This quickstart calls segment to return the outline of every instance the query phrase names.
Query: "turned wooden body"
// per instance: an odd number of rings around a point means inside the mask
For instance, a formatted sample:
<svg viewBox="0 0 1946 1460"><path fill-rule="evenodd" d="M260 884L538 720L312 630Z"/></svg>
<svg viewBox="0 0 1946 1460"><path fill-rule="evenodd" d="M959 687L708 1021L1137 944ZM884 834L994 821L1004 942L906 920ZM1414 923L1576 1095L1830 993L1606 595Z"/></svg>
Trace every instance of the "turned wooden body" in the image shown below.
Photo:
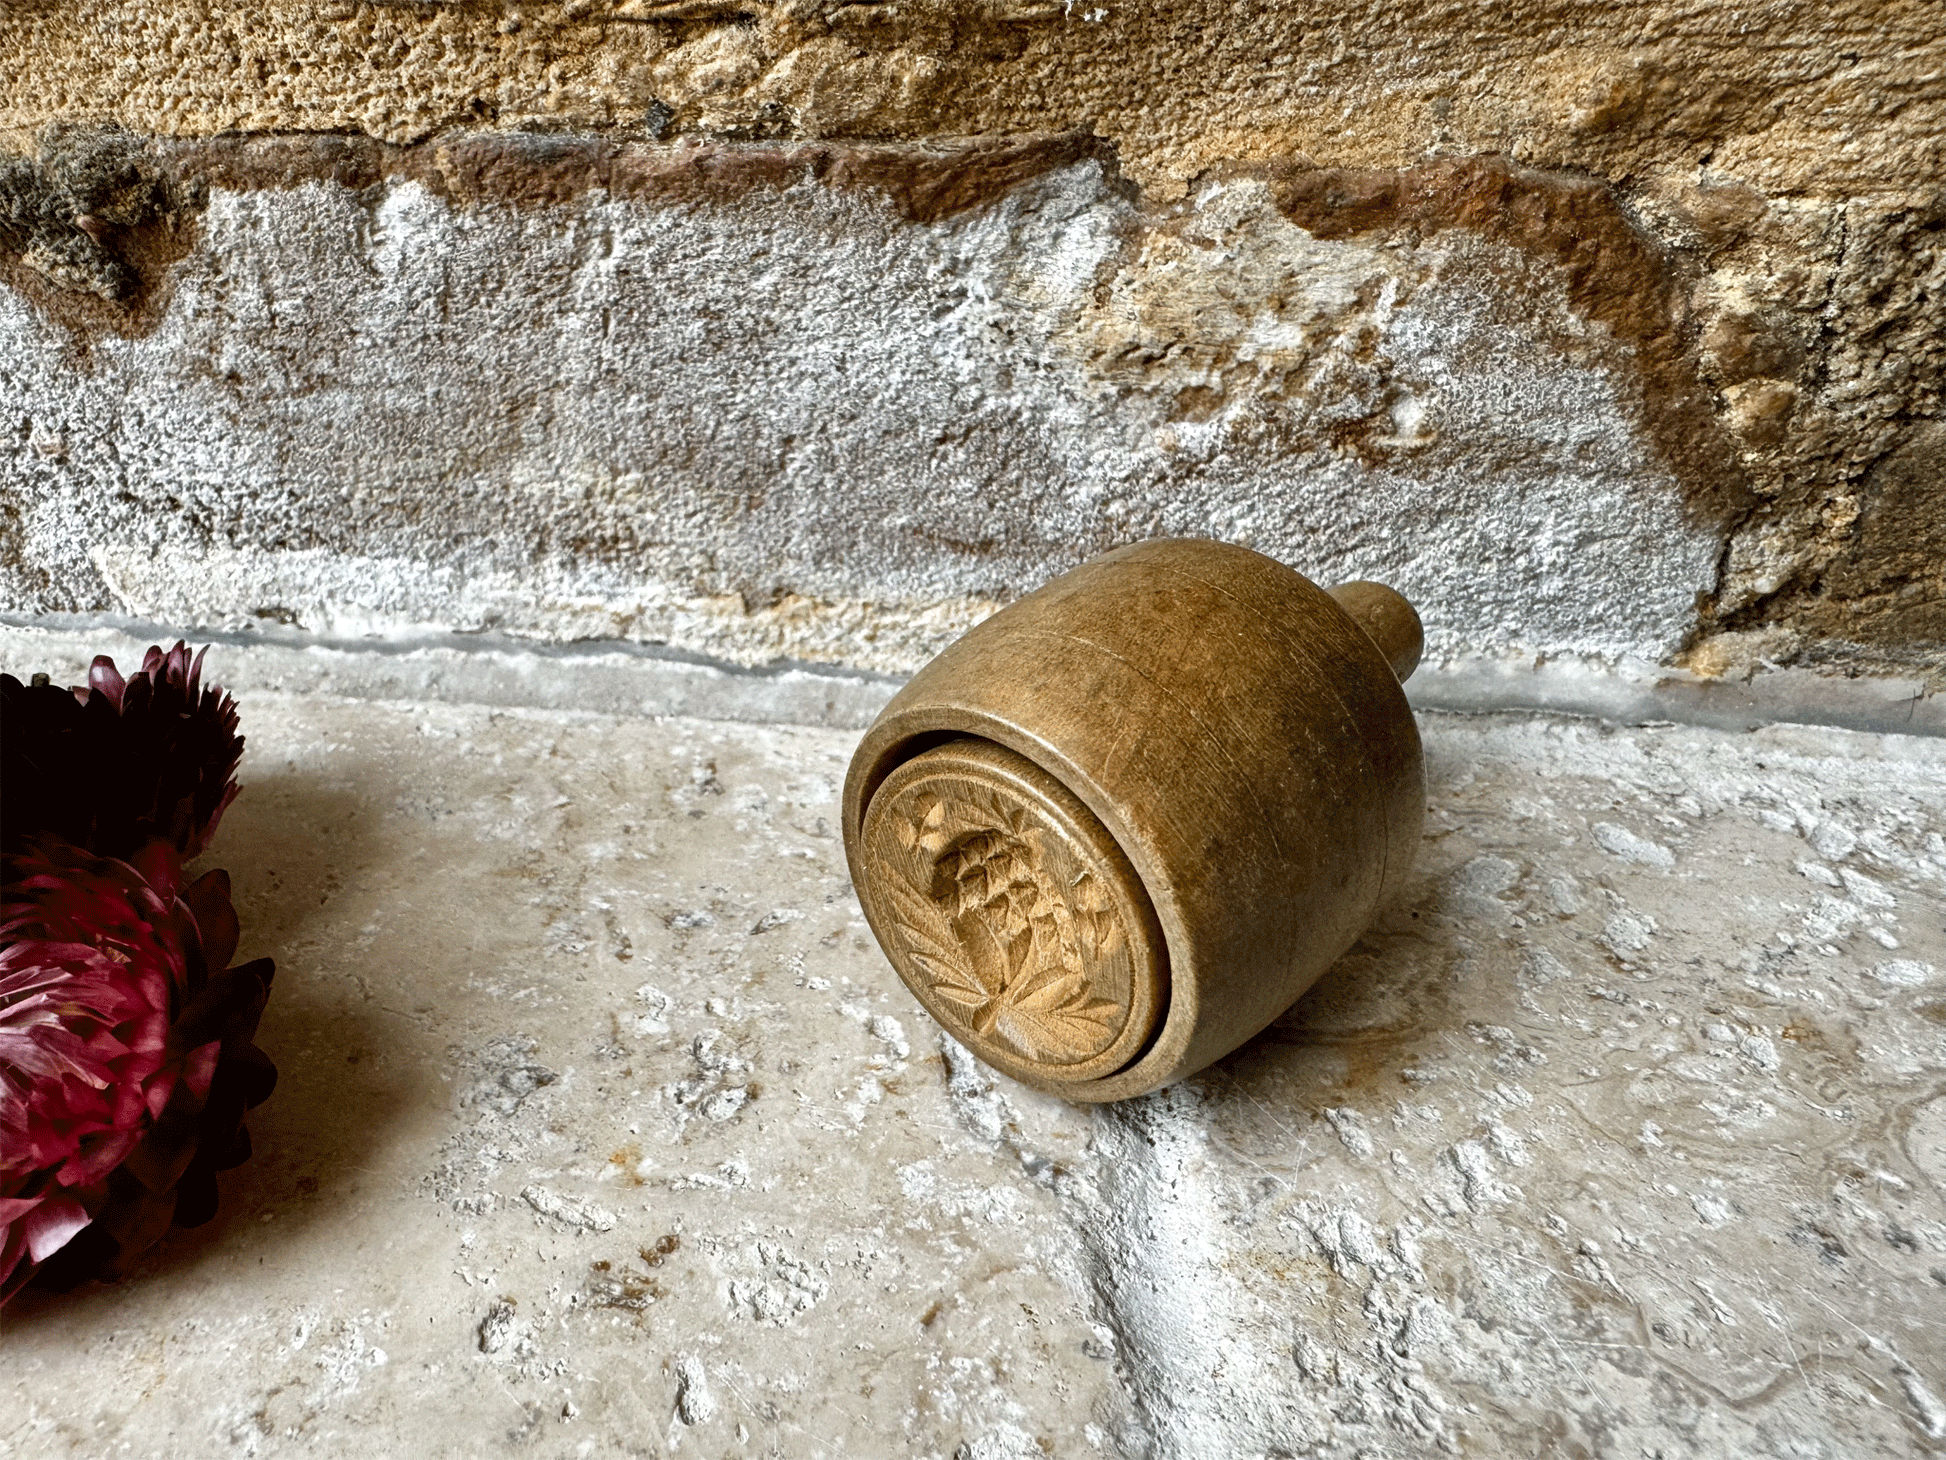
<svg viewBox="0 0 1946 1460"><path fill-rule="evenodd" d="M1081 566L984 621L931 662L898 693L860 743L844 790L845 839L854 883L879 942L920 1001L980 1057L1029 1084L1080 1101L1114 1100L1151 1090L1209 1065L1272 1022L1349 947L1406 873L1420 835L1425 798L1419 737L1399 682L1419 657L1418 619L1392 590L1356 583L1329 594L1287 567L1244 548L1200 540L1160 540L1117 550Z"/></svg>

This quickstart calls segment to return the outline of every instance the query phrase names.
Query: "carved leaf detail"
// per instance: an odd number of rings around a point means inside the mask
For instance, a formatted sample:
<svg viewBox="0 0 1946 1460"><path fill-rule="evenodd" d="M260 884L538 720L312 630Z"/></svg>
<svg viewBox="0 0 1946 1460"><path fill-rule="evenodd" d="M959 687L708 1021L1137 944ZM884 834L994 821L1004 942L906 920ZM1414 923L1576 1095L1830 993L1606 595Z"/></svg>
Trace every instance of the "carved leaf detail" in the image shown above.
<svg viewBox="0 0 1946 1460"><path fill-rule="evenodd" d="M1061 1062L1100 1049L1113 1038L1124 1017L1123 1003L1100 995L1091 974L1124 943L1123 931L1107 891L1086 871L1069 886L1059 886L1043 866L1042 828L1024 808L972 787L965 797L927 798L898 829L899 840L930 869L930 885L910 886L897 876L885 880L893 902L893 922L914 967L926 976L934 994L979 1035L997 1038L1031 1060Z"/></svg>
<svg viewBox="0 0 1946 1460"><path fill-rule="evenodd" d="M913 961L930 976L933 986L953 997L983 1003L997 993L999 988L985 985L952 932L929 903L894 882L890 884L895 903L894 924Z"/></svg>
<svg viewBox="0 0 1946 1460"><path fill-rule="evenodd" d="M1091 996L1087 979L1078 973L1056 967L1045 969L1012 987L994 1019L996 1032L1030 1058L1042 1057L1047 1047L1085 1047L1112 1032L1119 1022L1121 1007L1117 1002Z"/></svg>

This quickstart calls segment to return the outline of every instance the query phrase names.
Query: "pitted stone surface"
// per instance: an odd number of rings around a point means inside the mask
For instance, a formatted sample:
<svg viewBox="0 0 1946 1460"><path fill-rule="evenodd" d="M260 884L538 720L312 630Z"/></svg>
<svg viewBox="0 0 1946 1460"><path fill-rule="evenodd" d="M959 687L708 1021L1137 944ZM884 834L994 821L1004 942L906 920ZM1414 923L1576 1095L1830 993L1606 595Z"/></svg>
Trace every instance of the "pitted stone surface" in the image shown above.
<svg viewBox="0 0 1946 1460"><path fill-rule="evenodd" d="M210 858L233 872L247 951L280 961L262 1038L284 1073L211 1227L172 1236L127 1285L10 1307L0 1455L743 1454L1156 1456L1645 1453L1676 1457L1934 1454L1946 1433L1946 762L1937 741L1777 727L1750 735L1543 719L1426 717L1433 814L1413 885L1331 977L1265 1035L1196 1081L1116 1108L1071 1108L991 1076L933 1029L871 944L844 877L835 798L852 736L838 731L252 692L244 701L245 787ZM81 663L31 664L0 642L3 667L78 675Z"/></svg>
<svg viewBox="0 0 1946 1460"><path fill-rule="evenodd" d="M152 620L232 626L271 621L337 636L425 629L657 641L751 663L783 657L910 671L992 607L1098 550L1151 535L1212 535L1254 546L1323 581L1377 577L1415 599L1433 650L1664 657L1681 647L1722 551L1721 527L1697 516L1642 418L1636 344L1577 309L1564 271L1467 231L1412 242L1319 238L1288 220L1272 181L1244 176L1206 190L1192 216L1156 230L1097 160L1068 163L934 224L909 221L883 194L796 181L719 200L642 203L593 192L549 212L453 203L416 181L213 192L157 328L134 339L101 334L78 363L66 329L12 292L0 296L0 388L23 405L16 448L1 455L0 584L16 612L113 610Z"/></svg>
<svg viewBox="0 0 1946 1460"><path fill-rule="evenodd" d="M1780 665L1946 682L1946 35L1935 0L1751 0L1733 13L1691 1L1495 3L953 0L534 0L516 5L273 0L242 12L188 0L13 4L0 20L0 335L34 364L0 383L19 407L0 442L0 606L26 612L180 602L209 624L244 614L665 641L719 655L910 665L947 628L1097 546L1190 520L1313 563L1403 564L1471 649L1543 656L1632 653L1730 681ZM772 207L774 189L811 172L845 194L888 193L908 222L939 223L1043 174L1091 155L1112 181L1091 215L1118 243L1020 227L864 250L820 208ZM631 194L632 148L728 209L660 253L667 231L576 204ZM176 578L95 562L162 537ZM309 181L350 190L357 200L216 201ZM90 396L133 368L148 389L107 422ZM1641 587L1613 571L1615 521L1637 523ZM1250 177L1269 184L1285 216L1237 226ZM371 424L375 459L347 468L344 414ZM177 346L136 359L100 337L161 331ZM689 320L630 294L627 274L658 295L691 294ZM923 543L933 559L923 594L893 579ZM408 180L456 205L460 218L415 214ZM481 500L509 508L506 539L482 544ZM1460 542L1450 556L1422 535L1430 503ZM66 460L72 434L79 478L57 491L40 465ZM790 497L826 530L794 540ZM715 329L772 342L717 349ZM102 480L101 438L125 451ZM1563 623L1571 583L1590 603Z"/></svg>
<svg viewBox="0 0 1946 1460"><path fill-rule="evenodd" d="M907 0L897 5L809 0L538 0L492 8L441 0L404 7L375 0L270 0L247 11L213 10L201 0L76 0L14 7L0 32L0 57L13 81L0 108L0 128L35 129L51 120L108 120L144 134L345 130L406 142L461 124L753 135L900 137L1036 132L1088 125L1122 149L1136 178L1177 188L1215 161L1307 155L1353 165L1399 167L1429 154L1506 153L1537 165L1636 175L1676 162L1710 165L1774 193L1873 191L1939 175L1946 96L1938 84L1943 38L1931 0L1750 0L1729 25L1714 6L1664 0L1623 8L1577 0L1548 0L1513 11L1493 0L1451 0L1430 9L1377 0L1330 0L1296 9L1225 0L1068 4L1034 0Z"/></svg>
<svg viewBox="0 0 1946 1460"><path fill-rule="evenodd" d="M1946 670L1946 553L1938 495L1946 331L1939 198L1924 185L1849 198L1765 193L1731 174L1680 167L1619 181L1442 150L1395 169L1242 152L1201 174L1188 197L1127 186L1129 159L1089 131L925 141L630 141L628 136L456 131L408 147L319 133L158 141L61 123L0 167L0 385L19 406L0 463L0 606L20 613L111 610L213 625L265 620L339 632L503 632L542 639L627 638L749 661L780 656L909 668L960 625L1093 549L1160 532L1203 531L1248 541L1322 574L1381 572L1428 608L1436 654L1641 657L1732 680L1785 664L1917 676L1937 689Z"/></svg>

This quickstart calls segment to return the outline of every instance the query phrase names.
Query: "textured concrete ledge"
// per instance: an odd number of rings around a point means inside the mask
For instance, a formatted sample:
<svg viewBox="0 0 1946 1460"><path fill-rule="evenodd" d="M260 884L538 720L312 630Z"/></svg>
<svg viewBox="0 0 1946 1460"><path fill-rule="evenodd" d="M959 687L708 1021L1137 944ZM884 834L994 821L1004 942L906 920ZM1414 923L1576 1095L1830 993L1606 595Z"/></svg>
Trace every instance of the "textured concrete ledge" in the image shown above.
<svg viewBox="0 0 1946 1460"><path fill-rule="evenodd" d="M931 1028L868 941L834 835L850 732L254 689L245 696L246 784L212 859L233 870L247 953L280 960L261 1039L283 1070L213 1225L171 1237L124 1287L21 1302L7 1313L0 1455L32 1457L822 1454L1010 1460L1083 1457L1657 1454L1670 1460L1918 1455L1946 1452L1946 751L1937 740L1797 728L1620 730L1547 718L1426 716L1432 811L1412 885L1321 986L1256 1041L1193 1082L1121 1107L1075 1109L989 1077ZM226 650L222 674L240 685L274 682L278 650ZM27 670L51 641L7 634L0 666Z"/></svg>
<svg viewBox="0 0 1946 1460"><path fill-rule="evenodd" d="M244 632L193 632L192 641L215 645L213 663L238 690L328 694L347 698L466 703L863 729L904 678L800 663L753 668L631 643L538 644L491 635L335 641L271 625ZM1456 655L1423 663L1406 688L1416 708L1459 712L1542 711L1632 724L1666 721L1740 730L1775 723L1823 725L1869 732L1946 736L1946 699L1920 681L1767 669L1745 678L1712 679L1639 661ZM149 644L172 642L182 631L124 619L66 616L23 621L0 615L0 631L11 640L7 659L79 678L94 653L134 660Z"/></svg>

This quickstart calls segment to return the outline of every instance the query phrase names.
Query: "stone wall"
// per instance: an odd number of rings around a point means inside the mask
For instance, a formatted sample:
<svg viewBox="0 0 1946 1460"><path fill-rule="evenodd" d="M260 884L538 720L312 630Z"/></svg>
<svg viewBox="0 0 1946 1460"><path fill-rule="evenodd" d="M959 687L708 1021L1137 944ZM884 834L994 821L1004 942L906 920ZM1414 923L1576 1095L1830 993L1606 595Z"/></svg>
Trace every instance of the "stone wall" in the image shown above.
<svg viewBox="0 0 1946 1460"><path fill-rule="evenodd" d="M1099 548L1154 533L1208 533L1250 543L1317 577L1384 576L1423 605L1436 655L1630 658L1734 677L1782 663L1946 681L1946 30L1933 3L1582 4L1063 5L974 0L850 4L619 0L550 4L260 5L244 15L174 0L28 4L0 17L0 273L0 607L17 615L112 612L186 626L278 623L333 637L437 630L656 642L745 663L790 658L903 671L986 610Z"/></svg>

